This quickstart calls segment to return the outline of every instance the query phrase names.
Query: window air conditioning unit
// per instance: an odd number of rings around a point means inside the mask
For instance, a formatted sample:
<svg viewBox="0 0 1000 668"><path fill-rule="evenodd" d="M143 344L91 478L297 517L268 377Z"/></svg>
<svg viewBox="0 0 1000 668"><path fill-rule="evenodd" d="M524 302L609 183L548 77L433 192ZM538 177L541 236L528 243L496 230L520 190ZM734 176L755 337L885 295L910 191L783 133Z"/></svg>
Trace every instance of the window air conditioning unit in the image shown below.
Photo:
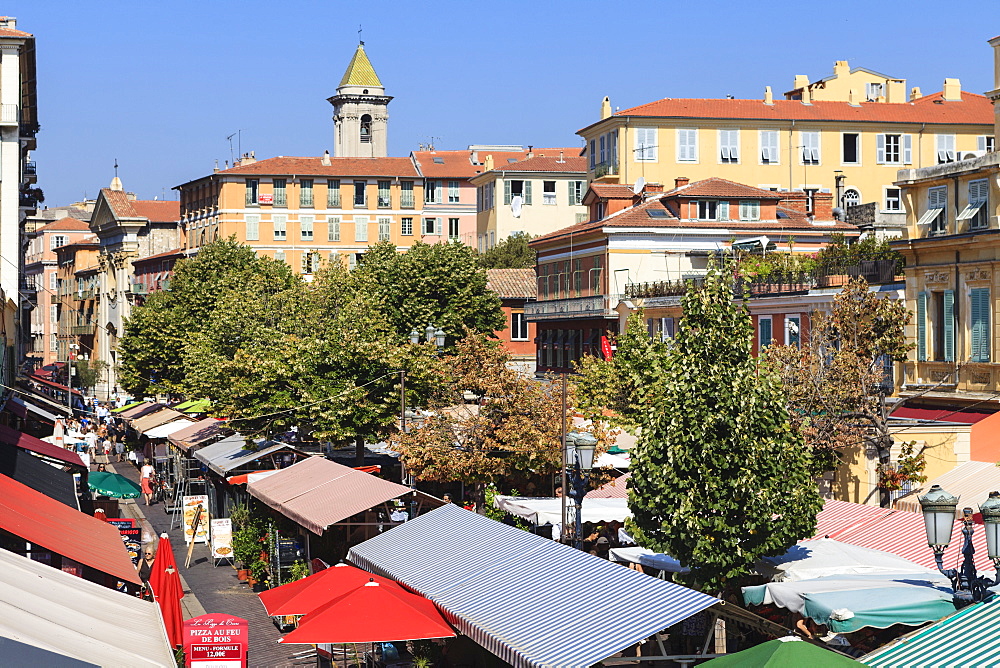
<svg viewBox="0 0 1000 668"><path fill-rule="evenodd" d="M958 160L965 160L972 159L984 156L987 152L983 150L976 150L974 151L962 151L958 153Z"/></svg>

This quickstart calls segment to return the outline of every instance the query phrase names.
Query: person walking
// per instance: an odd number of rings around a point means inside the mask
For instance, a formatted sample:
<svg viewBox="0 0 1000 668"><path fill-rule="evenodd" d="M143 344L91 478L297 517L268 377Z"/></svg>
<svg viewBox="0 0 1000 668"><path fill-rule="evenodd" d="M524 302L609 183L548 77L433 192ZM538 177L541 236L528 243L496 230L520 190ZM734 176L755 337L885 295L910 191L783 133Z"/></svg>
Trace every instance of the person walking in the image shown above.
<svg viewBox="0 0 1000 668"><path fill-rule="evenodd" d="M145 505L151 505L153 490L153 484L155 476L155 468L149 463L144 463L140 470L140 484L142 493L145 499Z"/></svg>

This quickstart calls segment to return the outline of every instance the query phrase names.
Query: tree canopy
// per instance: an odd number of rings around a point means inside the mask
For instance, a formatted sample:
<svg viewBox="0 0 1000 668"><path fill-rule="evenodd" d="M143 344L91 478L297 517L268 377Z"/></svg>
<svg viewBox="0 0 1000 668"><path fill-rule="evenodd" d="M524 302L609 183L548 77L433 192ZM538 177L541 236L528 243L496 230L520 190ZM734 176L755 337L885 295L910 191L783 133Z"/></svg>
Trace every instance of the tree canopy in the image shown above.
<svg viewBox="0 0 1000 668"><path fill-rule="evenodd" d="M481 266L486 269L515 268L534 268L536 261L536 252L528 245L531 237L525 234L517 234L507 237L480 255L479 260Z"/></svg>
<svg viewBox="0 0 1000 668"><path fill-rule="evenodd" d="M715 594L728 580L750 573L752 563L764 556L779 554L812 533L821 502L816 485L810 475L810 452L793 426L777 379L760 368L752 353L753 327L744 304L733 301L731 278L713 269L702 288L689 290L682 298L683 316L672 344L657 352L663 372L657 387L649 391L650 409L643 420L640 438L632 456L629 507L633 514L629 524L640 546L670 554L692 569L687 578L693 585Z"/></svg>

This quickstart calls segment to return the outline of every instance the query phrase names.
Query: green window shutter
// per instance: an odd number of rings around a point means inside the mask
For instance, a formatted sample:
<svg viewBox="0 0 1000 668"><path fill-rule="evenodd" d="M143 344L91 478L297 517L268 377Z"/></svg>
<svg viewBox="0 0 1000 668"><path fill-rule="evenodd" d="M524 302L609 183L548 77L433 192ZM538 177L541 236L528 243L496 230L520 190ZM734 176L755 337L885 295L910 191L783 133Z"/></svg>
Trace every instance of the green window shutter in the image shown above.
<svg viewBox="0 0 1000 668"><path fill-rule="evenodd" d="M990 362L990 288L978 288L971 290L971 351L971 362Z"/></svg>
<svg viewBox="0 0 1000 668"><path fill-rule="evenodd" d="M568 200L567 200L570 205L575 205L578 203L575 198L576 192L576 181L567 181L568 189Z"/></svg>
<svg viewBox="0 0 1000 668"><path fill-rule="evenodd" d="M759 343L758 347L760 351L771 344L772 340L772 322L770 318L761 318L759 321Z"/></svg>
<svg viewBox="0 0 1000 668"><path fill-rule="evenodd" d="M531 187L531 181L526 179L523 183L523 200L525 205L532 205Z"/></svg>
<svg viewBox="0 0 1000 668"><path fill-rule="evenodd" d="M504 180L504 204L508 206L511 202L512 197L511 196L511 184L509 180Z"/></svg>
<svg viewBox="0 0 1000 668"><path fill-rule="evenodd" d="M955 362L955 323L954 290L946 290L943 295L943 299L944 351L945 361L951 362Z"/></svg>
<svg viewBox="0 0 1000 668"><path fill-rule="evenodd" d="M927 361L926 331L927 295L926 291L917 294L917 312L916 316L917 332L917 361Z"/></svg>

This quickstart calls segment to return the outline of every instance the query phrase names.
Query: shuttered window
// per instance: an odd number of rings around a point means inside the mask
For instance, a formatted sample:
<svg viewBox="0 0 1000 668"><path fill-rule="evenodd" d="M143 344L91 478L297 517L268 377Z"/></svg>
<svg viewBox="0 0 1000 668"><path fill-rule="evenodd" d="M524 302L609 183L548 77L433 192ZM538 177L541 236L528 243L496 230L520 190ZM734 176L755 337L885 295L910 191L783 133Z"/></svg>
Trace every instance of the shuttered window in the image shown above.
<svg viewBox="0 0 1000 668"><path fill-rule="evenodd" d="M635 128L635 160L639 162L656 162L658 158L657 133L657 128Z"/></svg>
<svg viewBox="0 0 1000 668"><path fill-rule="evenodd" d="M287 216L283 215L275 215L272 217L273 223L273 236L274 240L286 240L286 226Z"/></svg>
<svg viewBox="0 0 1000 668"><path fill-rule="evenodd" d="M972 362L990 363L991 334L990 323L991 309L990 288L976 288L971 290L970 297L971 324L970 329L971 348L970 357Z"/></svg>
<svg viewBox="0 0 1000 668"><path fill-rule="evenodd" d="M722 163L739 163L739 129L721 129L718 131L719 143L719 158Z"/></svg>
<svg viewBox="0 0 1000 668"><path fill-rule="evenodd" d="M327 180L327 208L340 208L341 206L340 180Z"/></svg>
<svg viewBox="0 0 1000 668"><path fill-rule="evenodd" d="M379 241L388 241L390 238L390 232L391 218L385 217L378 217L378 229Z"/></svg>
<svg viewBox="0 0 1000 668"><path fill-rule="evenodd" d="M943 328L943 353L944 361L951 362L955 362L955 323L954 290L946 290L943 294L942 302L943 306L942 322Z"/></svg>
<svg viewBox="0 0 1000 668"><path fill-rule="evenodd" d="M759 220L759 201L755 200L741 200L739 204L740 212L740 220L745 221L755 221Z"/></svg>
<svg viewBox="0 0 1000 668"><path fill-rule="evenodd" d="M698 162L697 129L677 129L677 162Z"/></svg>
<svg viewBox="0 0 1000 668"><path fill-rule="evenodd" d="M246 233L246 240L251 241L259 240L259 227L260 215L247 215L245 219Z"/></svg>
<svg viewBox="0 0 1000 668"><path fill-rule="evenodd" d="M930 234L941 234L947 231L947 186L928 188L928 208L922 217L918 220L918 224L930 224Z"/></svg>
<svg viewBox="0 0 1000 668"><path fill-rule="evenodd" d="M762 130L759 132L761 153L760 158L761 164L779 164L780 160L779 139L779 135L778 131L772 130Z"/></svg>
<svg viewBox="0 0 1000 668"><path fill-rule="evenodd" d="M968 182L968 204L957 217L957 221L969 219L969 229L983 229L987 227L989 219L988 196L989 188L988 181L984 179Z"/></svg>
<svg viewBox="0 0 1000 668"><path fill-rule="evenodd" d="M333 242L339 242L341 239L340 224L341 220L339 216L337 216L328 218L328 241Z"/></svg>
<svg viewBox="0 0 1000 668"><path fill-rule="evenodd" d="M800 131L801 159L803 165L816 165L820 164L821 157L820 150L820 133L817 131Z"/></svg>
<svg viewBox="0 0 1000 668"><path fill-rule="evenodd" d="M956 160L955 142L955 134L945 134L943 135L936 135L936 140L937 160L938 164L953 162Z"/></svg>
<svg viewBox="0 0 1000 668"><path fill-rule="evenodd" d="M917 357L918 361L927 361L927 342L926 338L927 304L928 296L926 292L920 292L917 296L917 311L916 315L917 335Z"/></svg>
<svg viewBox="0 0 1000 668"><path fill-rule="evenodd" d="M758 321L759 341L758 350L762 350L772 344L772 321L770 317L760 317Z"/></svg>
<svg viewBox="0 0 1000 668"><path fill-rule="evenodd" d="M355 242L368 242L368 228L369 218L366 216L354 216L355 232Z"/></svg>
<svg viewBox="0 0 1000 668"><path fill-rule="evenodd" d="M300 216L300 239L304 241L312 241L314 234L314 230L313 226L314 222L314 216L309 215Z"/></svg>

